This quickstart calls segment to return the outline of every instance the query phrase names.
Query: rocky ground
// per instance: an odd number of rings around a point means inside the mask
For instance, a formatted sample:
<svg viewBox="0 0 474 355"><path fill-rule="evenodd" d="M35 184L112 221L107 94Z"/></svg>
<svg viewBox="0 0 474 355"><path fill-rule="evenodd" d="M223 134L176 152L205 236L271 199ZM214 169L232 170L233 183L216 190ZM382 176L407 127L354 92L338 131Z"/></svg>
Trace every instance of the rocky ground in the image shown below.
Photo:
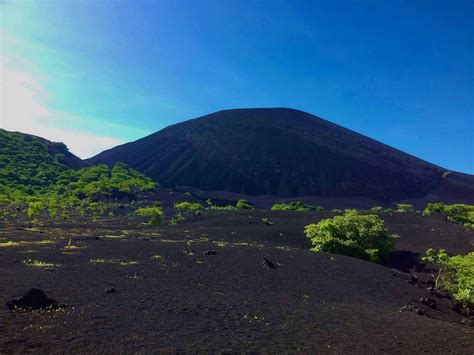
<svg viewBox="0 0 474 355"><path fill-rule="evenodd" d="M474 328L461 323L466 316L452 309L453 302L441 294L434 295L427 290L430 275L417 261L418 254L429 248L444 248L454 254L464 254L473 250L474 232L448 222L441 216L424 217L415 213L398 213L382 215L392 233L397 234L397 251L389 264L384 266L338 255L308 252L310 245L303 233L304 226L331 215L327 213L277 212L255 210L204 214L187 218L181 225L154 227L143 225L134 220L114 218L90 224L45 225L31 228L18 224L1 227L0 237L0 300L5 306L0 309L0 353L29 352L37 353L190 351L215 352L245 351L282 352L294 351L348 353L474 353ZM22 296L32 288L37 288L58 302L49 310L11 311L6 303Z"/></svg>

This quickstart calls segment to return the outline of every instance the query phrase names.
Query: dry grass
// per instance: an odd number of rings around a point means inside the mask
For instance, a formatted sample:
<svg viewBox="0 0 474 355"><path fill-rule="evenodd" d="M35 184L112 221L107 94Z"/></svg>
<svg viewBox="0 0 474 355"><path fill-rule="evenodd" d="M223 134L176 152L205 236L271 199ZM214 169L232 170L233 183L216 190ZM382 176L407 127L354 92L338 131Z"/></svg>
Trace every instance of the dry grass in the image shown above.
<svg viewBox="0 0 474 355"><path fill-rule="evenodd" d="M50 263L38 260L29 259L24 261L23 260L24 265L31 267L41 268L50 269L54 269L60 266L59 264Z"/></svg>
<svg viewBox="0 0 474 355"><path fill-rule="evenodd" d="M90 259L89 262L93 264L112 264L124 266L138 265L139 263L138 261L130 260L110 259L96 258L98 259Z"/></svg>

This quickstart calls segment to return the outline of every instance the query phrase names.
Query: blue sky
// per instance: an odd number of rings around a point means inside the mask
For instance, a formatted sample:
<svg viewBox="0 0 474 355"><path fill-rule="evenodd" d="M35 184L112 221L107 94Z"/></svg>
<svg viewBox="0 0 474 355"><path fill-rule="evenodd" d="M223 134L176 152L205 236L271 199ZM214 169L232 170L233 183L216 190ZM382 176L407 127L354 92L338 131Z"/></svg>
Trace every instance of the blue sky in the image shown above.
<svg viewBox="0 0 474 355"><path fill-rule="evenodd" d="M424 159L452 170L474 173L474 1L469 1L331 0L323 1L181 1L83 1L67 0L17 1L1 0L2 108L1 126L7 129L25 131L65 142L78 155L86 157L123 142L137 139L171 124L222 109L241 107L290 107L310 112Z"/></svg>

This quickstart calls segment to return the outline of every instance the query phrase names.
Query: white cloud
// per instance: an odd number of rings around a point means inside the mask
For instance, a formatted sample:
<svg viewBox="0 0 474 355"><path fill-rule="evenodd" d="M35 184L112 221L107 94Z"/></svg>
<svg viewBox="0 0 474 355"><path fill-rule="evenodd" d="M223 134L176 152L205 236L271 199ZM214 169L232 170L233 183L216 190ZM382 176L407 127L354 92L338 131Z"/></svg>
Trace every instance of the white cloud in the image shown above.
<svg viewBox="0 0 474 355"><path fill-rule="evenodd" d="M43 137L49 140L66 143L73 153L82 158L90 157L104 150L123 143L122 139L106 135L100 135L66 127L69 123L76 122L82 118L63 112L55 111L48 108L47 103L51 96L41 83L39 76L28 67L28 63L18 58L7 57L2 54L0 82L0 127L10 131L18 131Z"/></svg>

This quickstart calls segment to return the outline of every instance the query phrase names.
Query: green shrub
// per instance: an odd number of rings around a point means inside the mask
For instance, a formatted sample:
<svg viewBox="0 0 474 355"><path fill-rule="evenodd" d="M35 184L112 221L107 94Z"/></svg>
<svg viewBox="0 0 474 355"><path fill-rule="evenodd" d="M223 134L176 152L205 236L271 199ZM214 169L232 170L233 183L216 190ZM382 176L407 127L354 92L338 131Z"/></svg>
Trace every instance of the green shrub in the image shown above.
<svg viewBox="0 0 474 355"><path fill-rule="evenodd" d="M428 216L435 212L448 214L447 219L453 222L458 223L470 228L474 228L474 205L458 204L447 205L443 203L429 203L423 211L423 216Z"/></svg>
<svg viewBox="0 0 474 355"><path fill-rule="evenodd" d="M374 213L379 213L383 211L384 209L383 207L379 206L374 206L370 208L369 211L369 212Z"/></svg>
<svg viewBox="0 0 474 355"><path fill-rule="evenodd" d="M179 211L184 212L197 213L203 210L205 208L199 203L192 203L187 201L183 201L174 204L174 208L178 210Z"/></svg>
<svg viewBox="0 0 474 355"><path fill-rule="evenodd" d="M424 216L428 216L432 214L434 212L444 212L444 210L446 206L444 203L428 203L428 204L423 211L422 215Z"/></svg>
<svg viewBox="0 0 474 355"><path fill-rule="evenodd" d="M286 203L278 203L274 204L271 208L271 210L276 211L287 211L287 210L304 212L305 211L315 211L320 212L324 211L324 208L320 206L312 205L307 205L305 204L301 201L292 201L294 202Z"/></svg>
<svg viewBox="0 0 474 355"><path fill-rule="evenodd" d="M154 190L157 184L144 175L128 167L122 163L117 163L111 168L105 165L92 166L77 170L71 168L64 164L68 159L67 147L63 144L50 142L31 136L18 133L8 132L0 129L0 201L8 201L8 204L0 204L0 215L7 213L12 207L22 214L26 214L32 220L48 214L52 218L67 218L74 215L89 215L96 217L99 213L109 215L114 207L111 201L119 199L136 200L141 199L143 192ZM40 210L47 212L43 214Z"/></svg>
<svg viewBox="0 0 474 355"><path fill-rule="evenodd" d="M230 205L221 206L217 205L213 205L207 208L208 210L217 211L232 211L237 210L237 207Z"/></svg>
<svg viewBox="0 0 474 355"><path fill-rule="evenodd" d="M394 246L394 239L385 226L384 221L375 215L363 215L354 210L349 210L342 215L323 220L316 224L310 224L305 227L305 235L311 240L313 247L311 250L317 252L329 252L351 256L379 263L387 259Z"/></svg>
<svg viewBox="0 0 474 355"><path fill-rule="evenodd" d="M27 215L32 221L36 221L37 218L45 208L44 204L42 202L38 201L32 201L28 203L27 210Z"/></svg>
<svg viewBox="0 0 474 355"><path fill-rule="evenodd" d="M169 220L169 225L171 225L173 226L181 222L185 221L185 218L182 212L179 212Z"/></svg>
<svg viewBox="0 0 474 355"><path fill-rule="evenodd" d="M161 207L150 207L146 208L140 208L135 211L135 212L138 216L146 218L150 224L159 225L162 223L163 217L163 211Z"/></svg>
<svg viewBox="0 0 474 355"><path fill-rule="evenodd" d="M437 251L430 248L426 252L422 260L428 263L435 265L438 269L437 275L432 274L435 280L435 287L446 290L454 299L460 302L465 306L470 306L474 305L474 251L464 256L459 255L455 256L449 256L443 248Z"/></svg>
<svg viewBox="0 0 474 355"><path fill-rule="evenodd" d="M253 209L253 206L247 201L243 199L241 199L237 201L236 206L237 209Z"/></svg>
<svg viewBox="0 0 474 355"><path fill-rule="evenodd" d="M397 207L396 212L410 212L414 211L414 206L410 204L404 204L396 203Z"/></svg>

